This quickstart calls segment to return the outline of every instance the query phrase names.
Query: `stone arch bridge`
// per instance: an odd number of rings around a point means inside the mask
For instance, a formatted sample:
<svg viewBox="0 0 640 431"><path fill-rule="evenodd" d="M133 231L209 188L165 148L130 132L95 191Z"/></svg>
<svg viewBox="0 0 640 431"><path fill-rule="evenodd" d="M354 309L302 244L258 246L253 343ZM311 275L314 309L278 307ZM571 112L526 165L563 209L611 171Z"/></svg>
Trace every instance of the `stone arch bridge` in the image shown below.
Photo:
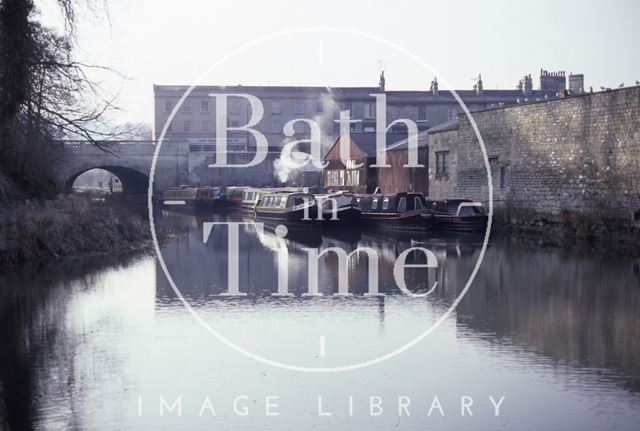
<svg viewBox="0 0 640 431"><path fill-rule="evenodd" d="M63 158L59 164L57 171L57 180L60 189L69 192L72 188L74 181L82 174L93 169L103 169L115 175L120 179L124 193L131 194L147 194L151 164L156 143L152 141L107 141L99 143L101 148L87 141L62 141L64 151ZM179 181L179 161L174 153L173 157L167 157L169 151L160 151L167 154L159 156L157 178L166 177L169 173L173 177L164 181L166 183ZM164 175L158 175L161 171ZM158 184L159 188L164 184Z"/></svg>
<svg viewBox="0 0 640 431"><path fill-rule="evenodd" d="M148 190L149 178L152 160L156 145L155 141L104 141L99 144L101 148L87 141L63 141L64 154L57 170L57 180L60 190L71 191L75 179L85 172L94 169L103 169L120 178L124 194L146 194ZM185 184L200 185L236 185L240 184L269 185L274 184L273 161L278 154L270 153L263 163L250 169L218 168L214 169L207 167L213 160L213 154L197 150L203 145L195 145L187 142L165 141L159 154L154 177L154 191ZM248 162L254 155L250 152L237 152L236 163Z"/></svg>

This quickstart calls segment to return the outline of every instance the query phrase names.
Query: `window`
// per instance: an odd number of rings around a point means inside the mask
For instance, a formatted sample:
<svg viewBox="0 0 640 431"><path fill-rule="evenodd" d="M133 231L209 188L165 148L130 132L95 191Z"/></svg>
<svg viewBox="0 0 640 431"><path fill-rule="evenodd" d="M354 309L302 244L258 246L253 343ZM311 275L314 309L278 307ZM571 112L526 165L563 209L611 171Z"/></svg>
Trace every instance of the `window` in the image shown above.
<svg viewBox="0 0 640 431"><path fill-rule="evenodd" d="M436 174L439 175L447 175L448 173L448 161L449 151L443 151L439 152L436 152Z"/></svg>
<svg viewBox="0 0 640 431"><path fill-rule="evenodd" d="M426 106L424 105L420 105L418 108L418 119L419 121L423 121L427 120L427 113Z"/></svg>
<svg viewBox="0 0 640 431"><path fill-rule="evenodd" d="M351 102L346 102L342 104L342 110L345 111L350 111L352 110L352 106Z"/></svg>
<svg viewBox="0 0 640 431"><path fill-rule="evenodd" d="M282 129L282 127L280 121L276 120L272 120L271 125L271 132L274 133L280 133Z"/></svg>
<svg viewBox="0 0 640 431"><path fill-rule="evenodd" d="M448 113L448 121L453 121L457 119L458 109L456 108L449 108Z"/></svg>
<svg viewBox="0 0 640 431"><path fill-rule="evenodd" d="M350 170L348 171L347 172L347 181L346 185L351 186L357 186L360 184L359 181L359 175L360 171L358 170Z"/></svg>
<svg viewBox="0 0 640 431"><path fill-rule="evenodd" d="M172 131L173 127L173 126L172 122L170 122L167 128L167 131L170 132Z"/></svg>
<svg viewBox="0 0 640 431"><path fill-rule="evenodd" d="M465 217L463 216L467 216L482 215L484 212L482 208L483 207L469 206L465 206L460 208L459 215ZM459 212L458 211L459 204L458 203L458 207L455 208L455 212Z"/></svg>
<svg viewBox="0 0 640 431"><path fill-rule="evenodd" d="M303 121L296 121L294 124L294 131L297 133L305 133L307 128L306 129L307 124Z"/></svg>
<svg viewBox="0 0 640 431"><path fill-rule="evenodd" d="M205 113L209 112L209 102L208 100L204 100L200 102L200 112Z"/></svg>
<svg viewBox="0 0 640 431"><path fill-rule="evenodd" d="M322 102L321 101L317 101L319 102L316 102L316 112L319 113L323 113L324 111L324 107Z"/></svg>
<svg viewBox="0 0 640 431"><path fill-rule="evenodd" d="M503 165L500 169L500 186L501 188L505 188L507 185L507 168L504 166Z"/></svg>
<svg viewBox="0 0 640 431"><path fill-rule="evenodd" d="M190 145L189 146L189 151L192 152L201 152L202 150L202 145L192 144Z"/></svg>
<svg viewBox="0 0 640 431"><path fill-rule="evenodd" d="M389 199L390 198L387 197L383 198L382 207L383 211L384 210L388 209L389 205Z"/></svg>
<svg viewBox="0 0 640 431"><path fill-rule="evenodd" d="M190 132L191 130L191 121L189 120L184 120L183 123L183 131L186 132Z"/></svg>
<svg viewBox="0 0 640 431"><path fill-rule="evenodd" d="M331 170L327 171L327 185L332 186L340 186L340 180L339 171L337 170Z"/></svg>
<svg viewBox="0 0 640 431"><path fill-rule="evenodd" d="M363 128L363 132L375 132L375 125L364 125Z"/></svg>
<svg viewBox="0 0 640 431"><path fill-rule="evenodd" d="M282 112L282 106L281 102L277 101L272 101L271 104L271 110L272 114L281 114Z"/></svg>
<svg viewBox="0 0 640 431"><path fill-rule="evenodd" d="M372 209L377 209L378 207L378 198L374 198L372 201Z"/></svg>
<svg viewBox="0 0 640 431"><path fill-rule="evenodd" d="M164 112L171 112L173 108L173 103L171 100L167 100L165 101L164 102Z"/></svg>
<svg viewBox="0 0 640 431"><path fill-rule="evenodd" d="M304 114L305 110L305 106L304 101L295 101L294 106L294 113L297 114Z"/></svg>
<svg viewBox="0 0 640 431"><path fill-rule="evenodd" d="M208 120L204 120L202 121L201 122L201 126L200 130L203 132L205 132L209 131L209 122Z"/></svg>
<svg viewBox="0 0 640 431"><path fill-rule="evenodd" d="M357 160L355 159L350 159L346 161L346 168L349 169L356 169Z"/></svg>
<svg viewBox="0 0 640 431"><path fill-rule="evenodd" d="M406 199L405 197L401 197L398 204L398 212L405 212L406 210Z"/></svg>
<svg viewBox="0 0 640 431"><path fill-rule="evenodd" d="M231 127L239 127L239 120L228 120L228 126Z"/></svg>
<svg viewBox="0 0 640 431"><path fill-rule="evenodd" d="M364 117L367 118L375 118L375 103L365 103L364 106Z"/></svg>
<svg viewBox="0 0 640 431"><path fill-rule="evenodd" d="M351 123L350 122L349 127L351 133L356 133L357 131L357 123Z"/></svg>
<svg viewBox="0 0 640 431"><path fill-rule="evenodd" d="M414 209L417 210L422 210L423 208L422 202L420 198L418 197L414 197Z"/></svg>
<svg viewBox="0 0 640 431"><path fill-rule="evenodd" d="M230 102L230 107L229 112L235 114L241 113L240 112L240 104L238 99L231 99Z"/></svg>
<svg viewBox="0 0 640 431"><path fill-rule="evenodd" d="M189 113L191 112L191 101L189 100L185 100L182 105L181 110L182 108L182 112Z"/></svg>

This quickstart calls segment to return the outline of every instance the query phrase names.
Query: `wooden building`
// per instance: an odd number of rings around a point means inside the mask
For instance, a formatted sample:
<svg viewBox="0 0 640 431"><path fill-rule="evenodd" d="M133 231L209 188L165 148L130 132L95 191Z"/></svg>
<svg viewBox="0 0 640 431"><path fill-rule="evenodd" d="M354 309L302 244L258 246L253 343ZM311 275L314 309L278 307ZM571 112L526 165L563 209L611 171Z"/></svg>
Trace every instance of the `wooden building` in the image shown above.
<svg viewBox="0 0 640 431"><path fill-rule="evenodd" d="M349 159L344 164L340 156L340 139L339 137L323 159L326 164L323 170L323 184L326 188L336 190L348 190L357 193L373 193L378 186L378 170L370 166L375 164L376 154L376 133L367 132L365 133L350 133L349 140ZM387 146L398 140L398 134L387 134Z"/></svg>
<svg viewBox="0 0 640 431"><path fill-rule="evenodd" d="M357 193L373 193L378 187L383 193L418 192L428 195L428 151L427 132L418 133L418 163L424 167L410 168L405 167L408 163L407 139L400 140L397 133L387 133L387 162L391 167L377 168L370 167L376 162L376 133L351 133L349 143L349 158L345 166L340 156L339 138L334 144L324 158L326 165L323 171L323 185L329 189L338 190L348 190Z"/></svg>
<svg viewBox="0 0 640 431"><path fill-rule="evenodd" d="M390 167L377 169L377 175L378 185L383 193L387 194L405 192L418 192L428 196L429 190L429 177L428 173L429 159L428 132L420 132L418 136L417 156L418 162L423 167L405 167L408 163L409 158L408 145L407 139L397 142L388 146L386 158Z"/></svg>

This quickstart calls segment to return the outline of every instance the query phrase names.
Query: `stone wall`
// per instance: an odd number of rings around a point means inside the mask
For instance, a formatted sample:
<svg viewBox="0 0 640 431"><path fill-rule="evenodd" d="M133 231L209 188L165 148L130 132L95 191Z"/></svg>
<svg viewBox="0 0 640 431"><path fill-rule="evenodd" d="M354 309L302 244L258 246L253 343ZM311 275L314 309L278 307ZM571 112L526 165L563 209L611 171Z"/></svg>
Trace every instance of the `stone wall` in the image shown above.
<svg viewBox="0 0 640 431"><path fill-rule="evenodd" d="M457 151L458 132L456 128L455 130L447 130L429 134L429 165L428 196L433 199L444 199L458 196L457 187L457 172L458 168ZM448 151L448 171L445 175L437 173L437 158L436 153Z"/></svg>
<svg viewBox="0 0 640 431"><path fill-rule="evenodd" d="M639 227L640 217L640 86L553 100L536 102L475 112L473 117L485 142L489 159L497 214L513 224L534 223L544 228L544 222L569 224L576 236L589 236L597 227L617 225L623 229ZM462 114L459 119L457 196L484 201L488 200L487 173L477 138L468 119Z"/></svg>

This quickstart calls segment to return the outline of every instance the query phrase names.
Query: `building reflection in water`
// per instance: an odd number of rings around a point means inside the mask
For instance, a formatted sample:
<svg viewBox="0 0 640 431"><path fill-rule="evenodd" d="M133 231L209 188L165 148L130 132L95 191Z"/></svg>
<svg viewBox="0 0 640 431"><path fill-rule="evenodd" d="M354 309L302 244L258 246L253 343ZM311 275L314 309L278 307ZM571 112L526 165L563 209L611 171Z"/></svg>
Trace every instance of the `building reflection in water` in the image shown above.
<svg viewBox="0 0 640 431"><path fill-rule="evenodd" d="M565 364L614 370L620 374L622 384L630 390L640 391L640 279L634 259L598 255L580 250L561 251L554 248L537 248L511 240L502 239L488 251L475 283L457 309L458 321L486 339L500 341L504 339ZM462 261L463 266L471 263Z"/></svg>
<svg viewBox="0 0 640 431"><path fill-rule="evenodd" d="M637 262L631 259L617 259L578 250L564 251L552 248L547 249L498 238L490 243L481 268L471 288L456 310L457 323L489 341L507 340L555 360L583 366L613 369L625 376L623 385L637 391L640 372L640 279ZM416 235L371 231L331 231L320 238L283 239L268 230L257 233L254 226L246 225L240 237L240 285L251 297L277 292L277 250L286 249L289 257L289 290L298 296L306 292L308 270L306 248L315 248L320 251L330 247L339 247L349 253L359 247L369 247L378 253L380 290L388 295L400 294L393 278L393 264L400 253L413 245L419 245L432 251L438 259L438 268L427 272L423 269L406 270L407 285L417 292L424 292L437 281L437 287L429 297L429 304L444 311L462 290L477 260L482 242L480 237L420 237ZM175 223L189 224L187 239L165 248L163 253L176 282L185 296L191 299L211 298L225 291L227 283L227 233L225 229L215 230L207 245L202 242L202 219L173 215ZM367 256L360 252L349 259L349 290L357 296L368 292ZM338 268L336 255L327 255L320 259L319 285L324 296L337 292ZM158 269L158 300L173 299L174 294ZM380 333L384 331L385 301L382 297L378 302ZM416 253L406 263L419 263L422 255Z"/></svg>
<svg viewBox="0 0 640 431"><path fill-rule="evenodd" d="M151 257L107 259L100 257L5 275L0 281L0 425L7 429L109 429L117 417L121 424L136 424L134 396L142 387L158 385L165 368L149 359L149 351L171 352L176 341L153 331L194 323L166 281L164 274ZM175 280L190 303L208 313L228 313L227 308L238 308L254 315L270 300L266 294L277 290L277 251L284 246L289 254L289 283L296 298L279 300L281 315L257 315L273 321L283 317L285 321L309 323L308 313L326 313L327 318L338 318L341 312L366 341L351 350L369 350L397 335L398 318L402 328L415 329L417 318L444 311L463 287L478 257L481 242L476 238L421 238L410 235L385 235L375 232L333 232L318 238L281 239L267 230L262 234L249 225L243 227L240 237L240 285L249 294L247 298L222 301L217 296L227 288L227 232L217 228L205 245L202 240L202 218L169 213L161 222L186 235L163 245L163 254ZM500 346L501 355L512 356L523 349L544 361L563 365L556 378L575 370L587 370L594 388L616 382L621 393L640 392L640 273L637 260L599 255L587 251L547 249L498 238L491 243L475 282L452 316L456 324L441 329L447 343L450 335L459 346L477 343ZM355 254L349 265L349 281L355 298L337 299L330 297L337 287L336 257L322 257L319 282L325 298L304 300L298 297L307 290L307 248L321 249L338 246L349 252L359 247L370 247L379 254L380 286L386 297L362 298L367 289L367 258ZM424 292L437 281L438 285L428 300L404 301L393 281L392 267L397 256L413 244L421 244L435 253L440 264L436 270L406 270L407 285ZM204 358L210 353L204 346L188 345ZM450 355L451 344L436 345L441 355ZM525 375L532 363L524 359L517 372ZM409 263L418 263L422 257L413 255ZM262 324L254 326L250 332L260 333Z"/></svg>

